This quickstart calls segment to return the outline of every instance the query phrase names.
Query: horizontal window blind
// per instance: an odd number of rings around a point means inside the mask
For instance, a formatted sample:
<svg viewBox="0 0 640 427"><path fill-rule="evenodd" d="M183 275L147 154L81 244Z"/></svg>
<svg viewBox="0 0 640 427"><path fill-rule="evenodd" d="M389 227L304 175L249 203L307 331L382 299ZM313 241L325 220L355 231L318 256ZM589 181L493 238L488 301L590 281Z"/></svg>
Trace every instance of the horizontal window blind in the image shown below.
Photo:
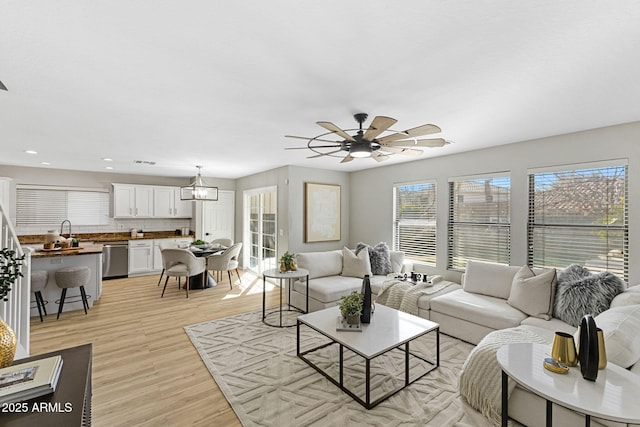
<svg viewBox="0 0 640 427"><path fill-rule="evenodd" d="M448 269L461 270L465 268L467 260L486 261L509 265L510 257L510 178L506 176L484 176L467 179L459 178L450 180L449 185L448 259Z"/></svg>
<svg viewBox="0 0 640 427"><path fill-rule="evenodd" d="M569 170L531 173L529 179L528 258L528 263L532 266L564 269L571 264L577 263L594 272L607 270L627 280L628 269L628 188L626 164Z"/></svg>
<svg viewBox="0 0 640 427"><path fill-rule="evenodd" d="M400 185L394 186L394 217L393 244L394 250L403 251L408 259L423 262L431 266L436 266L436 185L434 181L414 184Z"/></svg>
<svg viewBox="0 0 640 427"><path fill-rule="evenodd" d="M74 225L107 225L109 221L109 192L99 189L94 190L88 189L74 189L70 187L56 187L46 188L42 186L17 186L16 199L16 222L18 226L59 226L61 222L68 219Z"/></svg>

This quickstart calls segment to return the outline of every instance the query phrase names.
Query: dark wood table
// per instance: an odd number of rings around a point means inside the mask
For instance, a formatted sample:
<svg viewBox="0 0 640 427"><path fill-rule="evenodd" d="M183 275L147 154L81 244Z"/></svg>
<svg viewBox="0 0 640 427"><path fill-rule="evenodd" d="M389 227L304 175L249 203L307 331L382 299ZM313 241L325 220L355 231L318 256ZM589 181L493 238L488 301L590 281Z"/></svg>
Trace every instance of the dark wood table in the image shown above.
<svg viewBox="0 0 640 427"><path fill-rule="evenodd" d="M25 401L19 404L0 407L0 425L4 427L56 427L91 426L91 400L92 388L91 383L92 361L92 343L79 346L30 357L14 361L13 365L58 355L62 356L63 362L62 368L56 389L54 393Z"/></svg>

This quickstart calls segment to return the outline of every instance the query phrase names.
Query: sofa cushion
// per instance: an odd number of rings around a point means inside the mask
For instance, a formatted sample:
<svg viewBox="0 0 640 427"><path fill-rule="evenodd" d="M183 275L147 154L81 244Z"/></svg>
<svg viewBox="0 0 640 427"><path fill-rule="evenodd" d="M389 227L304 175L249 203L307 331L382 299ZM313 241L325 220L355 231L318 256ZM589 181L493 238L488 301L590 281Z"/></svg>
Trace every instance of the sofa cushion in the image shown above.
<svg viewBox="0 0 640 427"><path fill-rule="evenodd" d="M509 297L507 303L531 316L538 317L546 320L550 320L553 307L553 299L556 275L555 269L549 270L537 276L528 266L523 266L514 277Z"/></svg>
<svg viewBox="0 0 640 427"><path fill-rule="evenodd" d="M392 271L394 273L401 273L404 265L405 256L405 253L401 251L390 251L390 259Z"/></svg>
<svg viewBox="0 0 640 427"><path fill-rule="evenodd" d="M640 304L640 285L636 285L626 289L625 291L615 296L612 301L610 306L611 308L623 306L630 305Z"/></svg>
<svg viewBox="0 0 640 427"><path fill-rule="evenodd" d="M494 329L502 329L517 326L527 317L523 312L507 304L506 299L499 298L468 292L464 290L457 290L432 299L430 305L432 311L434 311Z"/></svg>
<svg viewBox="0 0 640 427"><path fill-rule="evenodd" d="M387 243L381 242L373 247L363 243L357 243L355 253L358 254L362 250L366 248L368 250L371 267L371 271L373 275L385 275L393 272L391 264L390 251Z"/></svg>
<svg viewBox="0 0 640 427"><path fill-rule="evenodd" d="M372 275L371 271L371 267L368 250L367 248L362 249L357 255L347 247L344 247L342 253L343 265L341 274L344 276L362 278L366 275Z"/></svg>
<svg viewBox="0 0 640 427"><path fill-rule="evenodd" d="M587 269L577 264L573 264L558 273L556 291L554 302L554 317L558 318L573 326L579 326L581 319L587 314L595 316L608 309L614 297L626 288L626 283L613 274L607 271L595 274L591 274Z"/></svg>
<svg viewBox="0 0 640 427"><path fill-rule="evenodd" d="M338 302L341 296L351 293L353 291L361 291L363 280L351 277L337 275L318 278L309 281L309 297L321 302L325 304L333 302ZM294 283L293 288L296 291L304 295L306 294L306 280L299 280Z"/></svg>
<svg viewBox="0 0 640 427"><path fill-rule="evenodd" d="M469 260L467 262L463 285L465 291L504 299L508 299L510 294L513 278L520 268L516 266L508 266L500 264Z"/></svg>
<svg viewBox="0 0 640 427"><path fill-rule="evenodd" d="M302 253L298 253L296 257L298 267L303 268L308 270L310 279L321 277L332 276L341 274L343 266L342 259L342 251L338 250L333 251L311 252Z"/></svg>
<svg viewBox="0 0 640 427"><path fill-rule="evenodd" d="M569 334L574 334L577 328L570 325L566 323L559 319L553 318L546 320L540 318L534 317L528 317L520 323L523 326L528 326L535 327L548 330L552 333L559 332L563 332Z"/></svg>
<svg viewBox="0 0 640 427"><path fill-rule="evenodd" d="M640 331L640 305L629 305L620 307L612 308L598 315L594 319L597 327L603 330L604 335L607 360L615 364L626 368L630 367L640 360L640 339L637 338Z"/></svg>

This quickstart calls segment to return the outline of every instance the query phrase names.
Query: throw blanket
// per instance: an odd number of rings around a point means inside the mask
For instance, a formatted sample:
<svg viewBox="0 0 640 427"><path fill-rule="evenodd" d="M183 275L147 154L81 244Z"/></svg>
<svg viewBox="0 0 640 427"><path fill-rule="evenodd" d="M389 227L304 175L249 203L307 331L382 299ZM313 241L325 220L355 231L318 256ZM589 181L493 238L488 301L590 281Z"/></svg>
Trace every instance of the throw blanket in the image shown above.
<svg viewBox="0 0 640 427"><path fill-rule="evenodd" d="M433 294L456 283L447 281L443 281L441 277L437 276L434 279L435 283L427 283L421 282L414 284L410 282L395 279L385 281L382 285L381 289L375 303L383 304L389 307L415 315L419 315L418 303L418 299L423 295Z"/></svg>
<svg viewBox="0 0 640 427"><path fill-rule="evenodd" d="M496 353L502 345L512 343L548 343L545 339L525 327L517 327L494 331L485 336L471 352L465 362L459 380L459 391L471 406L479 411L497 426L501 425L501 369L496 359ZM509 397L517 384L511 379L508 384L508 391Z"/></svg>

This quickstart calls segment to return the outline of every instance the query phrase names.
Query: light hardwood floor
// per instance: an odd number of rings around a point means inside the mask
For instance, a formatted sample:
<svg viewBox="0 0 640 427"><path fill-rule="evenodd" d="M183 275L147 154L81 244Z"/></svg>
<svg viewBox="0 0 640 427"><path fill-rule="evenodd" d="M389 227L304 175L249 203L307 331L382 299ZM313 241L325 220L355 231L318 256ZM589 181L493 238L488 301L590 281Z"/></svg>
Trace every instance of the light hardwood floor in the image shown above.
<svg viewBox="0 0 640 427"><path fill-rule="evenodd" d="M240 426L239 421L183 330L184 326L255 310L262 308L262 280L251 273L241 273L242 285L234 275L234 285L231 291L227 275L215 288L190 291L188 300L183 290L178 290L175 279L170 279L164 298L160 298L162 286L156 287L159 275L103 281L103 294L86 316L83 311L65 312L56 320L57 305L50 301L47 307L49 314L42 324L37 316L31 319L31 354L34 355L91 342L93 346L93 426ZM279 291L267 291L267 307L276 307Z"/></svg>

